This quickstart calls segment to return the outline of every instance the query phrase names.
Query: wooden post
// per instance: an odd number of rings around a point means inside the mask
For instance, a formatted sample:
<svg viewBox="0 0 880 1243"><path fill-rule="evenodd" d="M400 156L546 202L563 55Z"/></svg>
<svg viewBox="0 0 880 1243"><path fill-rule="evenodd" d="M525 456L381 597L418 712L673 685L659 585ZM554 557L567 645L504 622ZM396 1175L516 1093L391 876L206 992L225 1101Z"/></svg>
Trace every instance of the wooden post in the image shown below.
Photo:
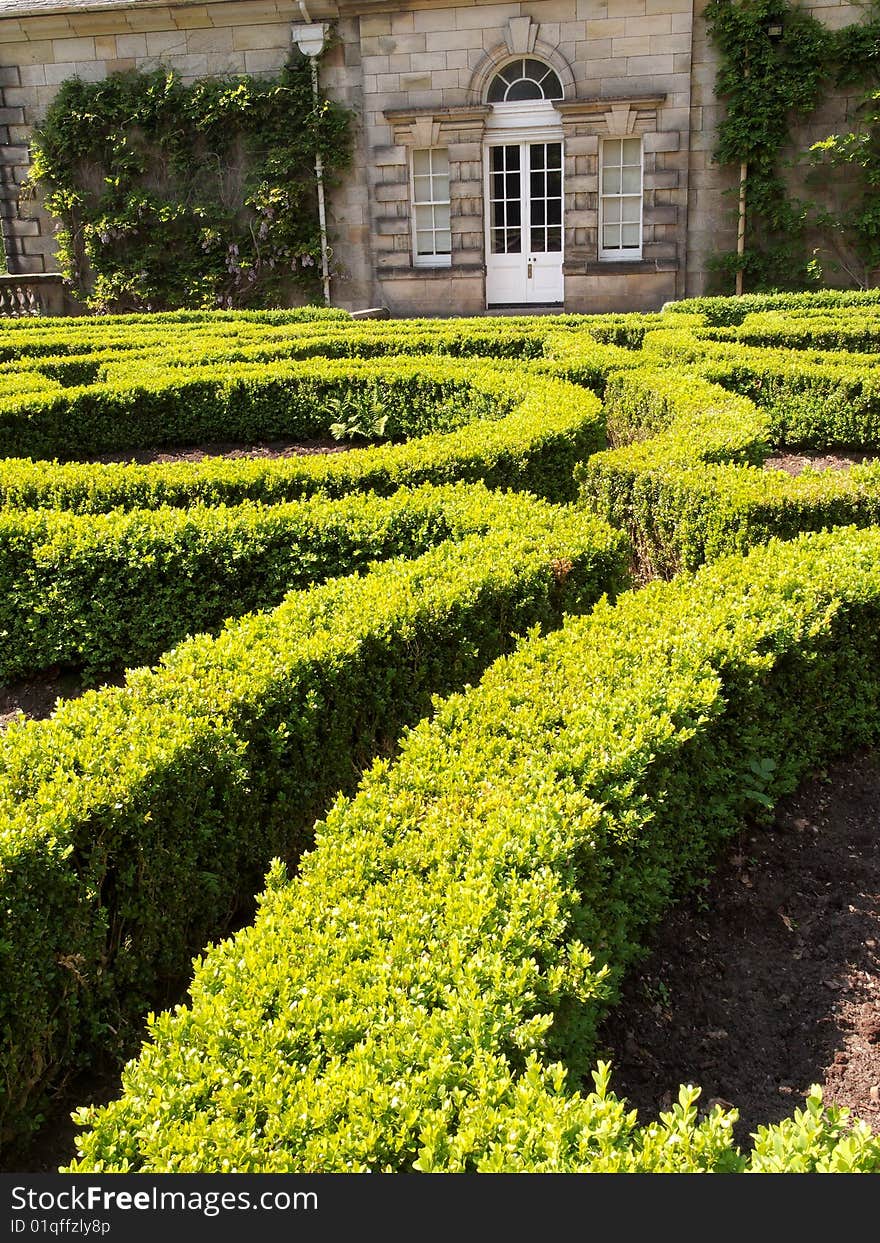
<svg viewBox="0 0 880 1243"><path fill-rule="evenodd" d="M739 210L738 215L737 250L738 265L736 273L736 286L735 291L737 296L741 296L743 292L743 273L742 264L745 248L746 216L746 194L748 167L747 162L742 162L740 168Z"/></svg>

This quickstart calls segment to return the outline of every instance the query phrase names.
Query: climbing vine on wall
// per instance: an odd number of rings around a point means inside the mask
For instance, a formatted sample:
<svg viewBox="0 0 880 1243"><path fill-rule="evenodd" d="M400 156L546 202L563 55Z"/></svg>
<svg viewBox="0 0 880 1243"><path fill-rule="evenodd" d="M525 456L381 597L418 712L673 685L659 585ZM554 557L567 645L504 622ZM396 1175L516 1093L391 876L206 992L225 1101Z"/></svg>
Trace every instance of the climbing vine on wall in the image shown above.
<svg viewBox="0 0 880 1243"><path fill-rule="evenodd" d="M309 62L297 53L276 79L241 77L200 80L186 86L172 70L115 74L95 84L73 79L63 83L34 139L30 188L41 190L46 207L57 219L59 265L79 298L96 311L280 305L297 289L300 297L315 298L320 290L320 237L314 164L319 150L329 179L349 161L350 113L327 99L314 100Z"/></svg>
<svg viewBox="0 0 880 1243"><path fill-rule="evenodd" d="M720 126L715 159L738 170L746 165L746 247L741 259L736 253L719 256L718 268L729 276L741 267L746 289L805 287L818 282L822 274L809 252L806 234L811 227L851 234L856 252L862 252L854 210L835 215L826 205L790 194L784 175L784 152L792 146L794 125L805 119L834 87L867 89L878 77L880 66L880 4L873 0L864 21L833 32L789 0L711 0L705 12L710 34L721 55L715 93L726 103L726 114ZM854 168L857 162L833 144L821 144L816 158L826 157Z"/></svg>

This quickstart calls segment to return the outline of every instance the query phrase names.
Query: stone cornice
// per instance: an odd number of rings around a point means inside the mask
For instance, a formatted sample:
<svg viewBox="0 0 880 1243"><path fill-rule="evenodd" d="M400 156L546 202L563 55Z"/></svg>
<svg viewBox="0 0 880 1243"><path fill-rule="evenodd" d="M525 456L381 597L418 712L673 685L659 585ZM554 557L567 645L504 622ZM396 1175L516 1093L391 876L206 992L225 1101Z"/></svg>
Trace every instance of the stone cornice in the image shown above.
<svg viewBox="0 0 880 1243"><path fill-rule="evenodd" d="M451 120L467 122L482 120L492 112L492 105L469 105L423 106L398 109L389 109L384 111L384 116L393 123L407 122L429 117L439 121Z"/></svg>
<svg viewBox="0 0 880 1243"><path fill-rule="evenodd" d="M628 107L637 110L655 109L666 101L667 96L664 92L659 94L617 96L605 98L595 97L568 100L556 102L553 106L566 118L577 119L605 113L614 108Z"/></svg>
<svg viewBox="0 0 880 1243"><path fill-rule="evenodd" d="M118 16L120 26L135 30L156 29L164 17L168 28L188 24L186 14L209 14L212 25L236 25L252 19L249 12L258 20L266 21L270 16L276 21L302 21L303 17L297 0L137 0L133 3L129 0L0 0L0 27L9 20L25 26L45 20L60 25L66 22L75 30L78 20L102 16ZM306 0L306 6L312 20L323 20L338 16L339 7L335 0Z"/></svg>

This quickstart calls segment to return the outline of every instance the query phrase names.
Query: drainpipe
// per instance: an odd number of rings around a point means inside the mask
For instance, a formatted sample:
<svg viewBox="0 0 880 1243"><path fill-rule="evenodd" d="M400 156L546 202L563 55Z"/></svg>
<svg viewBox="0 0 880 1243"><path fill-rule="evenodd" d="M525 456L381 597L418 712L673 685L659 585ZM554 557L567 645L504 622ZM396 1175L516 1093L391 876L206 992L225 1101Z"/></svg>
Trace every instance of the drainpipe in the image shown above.
<svg viewBox="0 0 880 1243"><path fill-rule="evenodd" d="M303 0L299 0L299 8L306 19L306 23L292 24L291 31L293 40L301 52L309 58L311 71L313 95L316 110L320 101L318 70L318 57L323 50L326 41L328 26L325 22L312 23L308 19L308 11ZM321 263L324 304L330 305L331 298L330 287L329 259L323 161L319 150L315 158L315 164L321 244Z"/></svg>

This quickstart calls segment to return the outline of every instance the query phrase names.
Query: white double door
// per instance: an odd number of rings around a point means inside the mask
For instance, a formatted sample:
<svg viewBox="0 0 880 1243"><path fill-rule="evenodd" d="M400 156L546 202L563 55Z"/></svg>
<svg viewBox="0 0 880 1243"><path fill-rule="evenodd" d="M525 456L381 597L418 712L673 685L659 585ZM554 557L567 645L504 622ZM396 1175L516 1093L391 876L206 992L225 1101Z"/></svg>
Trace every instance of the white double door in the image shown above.
<svg viewBox="0 0 880 1243"><path fill-rule="evenodd" d="M564 297L563 272L563 148L561 139L552 141L490 141L485 150L487 223L486 253L488 306L544 304L562 304Z"/></svg>

